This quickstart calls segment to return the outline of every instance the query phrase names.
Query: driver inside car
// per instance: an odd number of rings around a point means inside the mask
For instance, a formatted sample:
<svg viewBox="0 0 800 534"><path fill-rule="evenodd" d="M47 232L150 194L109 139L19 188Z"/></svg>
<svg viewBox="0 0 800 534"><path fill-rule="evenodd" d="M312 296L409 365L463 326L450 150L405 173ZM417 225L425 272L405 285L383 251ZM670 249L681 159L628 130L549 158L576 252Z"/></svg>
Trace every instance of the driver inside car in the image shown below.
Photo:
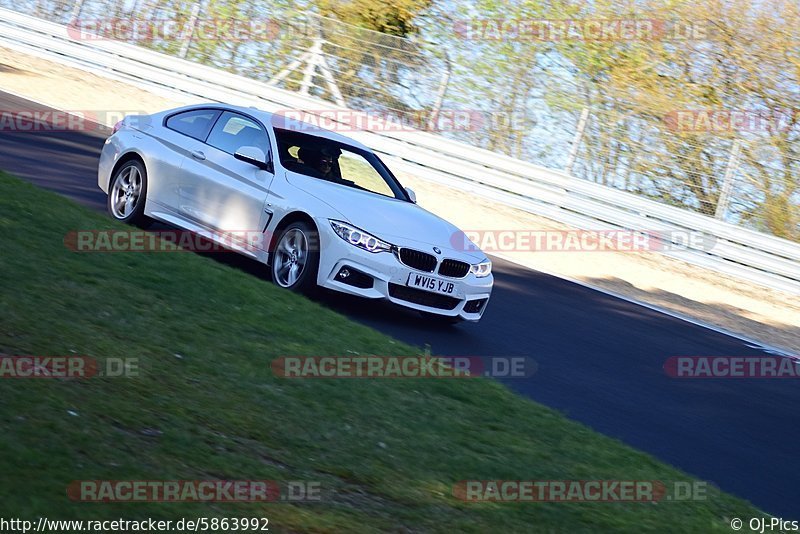
<svg viewBox="0 0 800 534"><path fill-rule="evenodd" d="M335 163L338 158L337 150L326 147L318 151L303 147L298 152L298 158L301 163L317 171L319 177L328 180L339 180L335 168Z"/></svg>
<svg viewBox="0 0 800 534"><path fill-rule="evenodd" d="M336 178L333 174L333 157L325 154L325 150L320 156L319 161L317 168L323 176L323 178L330 180Z"/></svg>

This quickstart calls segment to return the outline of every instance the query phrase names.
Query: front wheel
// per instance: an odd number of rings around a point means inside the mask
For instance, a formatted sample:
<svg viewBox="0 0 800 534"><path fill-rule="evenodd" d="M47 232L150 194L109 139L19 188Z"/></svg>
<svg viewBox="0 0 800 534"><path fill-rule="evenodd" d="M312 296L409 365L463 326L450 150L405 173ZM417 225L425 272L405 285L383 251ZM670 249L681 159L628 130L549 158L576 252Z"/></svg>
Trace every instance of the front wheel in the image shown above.
<svg viewBox="0 0 800 534"><path fill-rule="evenodd" d="M143 163L132 159L118 169L112 179L107 202L108 210L114 218L123 222L139 226L145 226L150 220L144 215L145 201L147 190L147 175Z"/></svg>
<svg viewBox="0 0 800 534"><path fill-rule="evenodd" d="M273 282L279 286L289 290L307 295L313 293L317 286L316 281L319 264L318 234L314 228L306 222L299 221L291 224L282 231L276 242L271 263L271 273Z"/></svg>

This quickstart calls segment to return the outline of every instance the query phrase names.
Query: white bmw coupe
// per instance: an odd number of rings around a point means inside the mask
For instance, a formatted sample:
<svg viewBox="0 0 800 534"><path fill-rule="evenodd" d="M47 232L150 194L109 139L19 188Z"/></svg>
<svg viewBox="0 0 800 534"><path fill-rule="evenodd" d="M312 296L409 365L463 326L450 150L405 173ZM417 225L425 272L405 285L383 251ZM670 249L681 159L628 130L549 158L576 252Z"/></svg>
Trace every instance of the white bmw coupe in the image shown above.
<svg viewBox="0 0 800 534"><path fill-rule="evenodd" d="M334 132L292 121L290 128L280 115L237 106L210 104L185 107L147 116L130 116L116 125L104 145L99 163L98 184L108 196L108 211L118 220L137 225L155 219L195 233L268 265L273 282L284 288L306 293L319 286L367 298L384 299L448 322L480 320L494 286L490 260L474 246L465 246L464 235L458 228L416 205L414 191L404 188L374 152L357 142Z"/></svg>

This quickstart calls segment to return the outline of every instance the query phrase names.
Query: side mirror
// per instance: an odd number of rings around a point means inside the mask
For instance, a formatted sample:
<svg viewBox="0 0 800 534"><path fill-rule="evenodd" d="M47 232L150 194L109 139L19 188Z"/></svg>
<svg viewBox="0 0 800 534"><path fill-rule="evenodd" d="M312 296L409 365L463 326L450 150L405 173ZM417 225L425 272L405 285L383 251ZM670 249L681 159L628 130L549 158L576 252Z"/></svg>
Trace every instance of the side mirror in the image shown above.
<svg viewBox="0 0 800 534"><path fill-rule="evenodd" d="M245 146L238 149L234 155L235 158L241 161L248 163L268 172L274 173L274 167L270 157L268 160L267 156L260 148L252 146Z"/></svg>
<svg viewBox="0 0 800 534"><path fill-rule="evenodd" d="M411 201L412 202L416 204L417 202L416 196L414 191L410 188L406 186L405 190Z"/></svg>

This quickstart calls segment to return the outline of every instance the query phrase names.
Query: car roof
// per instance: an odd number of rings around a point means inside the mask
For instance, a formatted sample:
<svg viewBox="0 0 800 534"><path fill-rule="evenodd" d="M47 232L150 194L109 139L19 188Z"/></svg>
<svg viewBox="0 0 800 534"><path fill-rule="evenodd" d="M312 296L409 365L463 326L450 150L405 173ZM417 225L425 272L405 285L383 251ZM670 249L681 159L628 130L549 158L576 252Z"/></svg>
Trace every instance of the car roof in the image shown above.
<svg viewBox="0 0 800 534"><path fill-rule="evenodd" d="M212 108L224 109L249 115L261 121L264 125L275 128L277 121L281 121L285 120L283 114L269 112L253 107L240 106L228 104L211 102L203 104L196 104L179 108L171 111L170 113L195 109ZM292 124L303 125L299 127L294 127L287 130L295 131L352 146L363 150L372 151L368 147L353 139L333 131L321 127L317 125L292 119ZM276 122L272 122L274 117ZM278 124L277 128L281 129Z"/></svg>

